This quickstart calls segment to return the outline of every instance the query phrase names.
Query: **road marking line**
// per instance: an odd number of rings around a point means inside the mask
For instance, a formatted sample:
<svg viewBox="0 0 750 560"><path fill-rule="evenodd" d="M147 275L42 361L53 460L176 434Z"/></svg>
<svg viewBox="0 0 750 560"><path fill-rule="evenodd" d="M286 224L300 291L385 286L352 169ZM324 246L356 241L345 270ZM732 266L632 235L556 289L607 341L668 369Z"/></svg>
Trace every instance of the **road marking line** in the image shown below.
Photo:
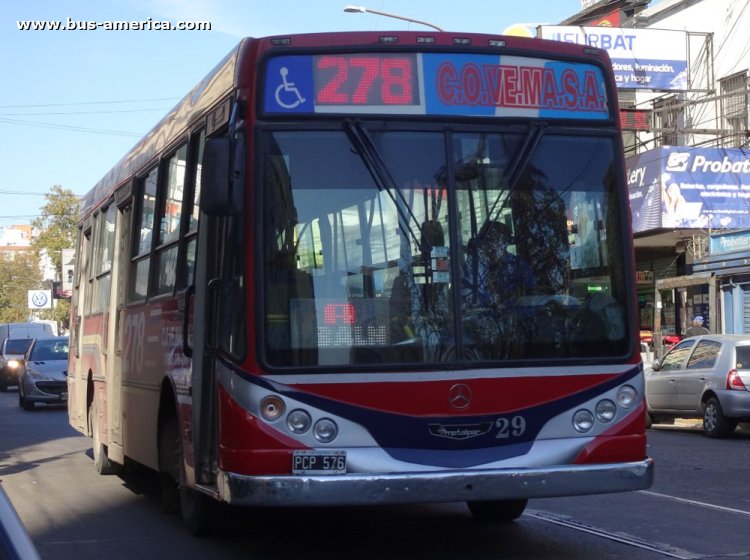
<svg viewBox="0 0 750 560"><path fill-rule="evenodd" d="M527 510L524 516L529 517L561 526L638 548L658 553L672 558L676 558L682 560L698 560L705 557L703 555L690 552L667 544L647 542L634 536L621 533L615 533L602 529L581 523L550 512Z"/></svg>
<svg viewBox="0 0 750 560"><path fill-rule="evenodd" d="M717 510L725 512L748 516L750 516L750 511L743 510L721 506L717 505L678 497L645 490L640 490L639 493L641 493L657 497L664 498L675 501Z"/></svg>

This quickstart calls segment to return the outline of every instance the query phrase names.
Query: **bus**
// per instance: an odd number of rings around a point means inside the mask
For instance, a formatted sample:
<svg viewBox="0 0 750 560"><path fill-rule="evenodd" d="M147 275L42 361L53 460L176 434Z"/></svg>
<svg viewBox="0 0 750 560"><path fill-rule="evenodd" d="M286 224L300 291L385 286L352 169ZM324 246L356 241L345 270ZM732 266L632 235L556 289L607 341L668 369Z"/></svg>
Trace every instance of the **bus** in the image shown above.
<svg viewBox="0 0 750 560"><path fill-rule="evenodd" d="M160 473L163 509L180 513L190 533L206 533L221 503L251 507L300 507L463 502L476 518L510 522L522 514L529 499L631 491L651 486L654 464L646 452L644 384L640 360L632 242L615 81L607 53L593 47L534 39L465 33L411 31L307 34L244 39L84 196L81 206L71 322L69 417L72 426L92 438L94 466L103 475L134 463Z"/></svg>

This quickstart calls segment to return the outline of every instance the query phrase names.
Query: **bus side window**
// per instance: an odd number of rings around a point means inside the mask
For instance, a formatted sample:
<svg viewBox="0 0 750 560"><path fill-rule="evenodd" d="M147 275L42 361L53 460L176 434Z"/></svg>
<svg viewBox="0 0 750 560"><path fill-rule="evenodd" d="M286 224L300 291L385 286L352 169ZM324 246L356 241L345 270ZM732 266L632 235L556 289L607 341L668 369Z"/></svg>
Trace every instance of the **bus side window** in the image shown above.
<svg viewBox="0 0 750 560"><path fill-rule="evenodd" d="M108 208L100 213L96 221L96 234L92 265L94 281L94 291L88 298L93 300L92 307L92 312L105 312L109 305L111 282L111 273L115 239L116 207L113 203Z"/></svg>
<svg viewBox="0 0 750 560"><path fill-rule="evenodd" d="M177 289L181 289L194 283L195 279L195 265L197 242L197 234L200 210L199 204L201 188L201 164L206 137L205 129L192 135L189 144L186 181L184 193L183 221L187 220L183 242L184 246L178 265Z"/></svg>
<svg viewBox="0 0 750 560"><path fill-rule="evenodd" d="M177 276L177 265L178 245L182 216L184 210L183 206L187 153L187 144L183 144L168 160L163 170L166 174L163 186L163 195L159 197L159 209L156 222L159 226L158 237L158 246L155 257L155 266L157 274L155 289L156 295L170 293L175 287Z"/></svg>
<svg viewBox="0 0 750 560"><path fill-rule="evenodd" d="M133 258L132 265L133 269L130 293L130 301L144 300L148 293L148 283L153 232L158 175L158 166L150 171L146 177L141 180L139 185L141 196L138 206L135 226L133 230L134 237L133 242Z"/></svg>
<svg viewBox="0 0 750 560"><path fill-rule="evenodd" d="M93 239L92 227L89 221L89 227L84 229L83 236L81 272L80 275L80 283L84 286L83 290L85 295L83 299L84 305L83 313L86 317L91 314L92 304L92 299L91 292L93 284L92 277L92 271L90 266L91 254L93 247L92 239Z"/></svg>

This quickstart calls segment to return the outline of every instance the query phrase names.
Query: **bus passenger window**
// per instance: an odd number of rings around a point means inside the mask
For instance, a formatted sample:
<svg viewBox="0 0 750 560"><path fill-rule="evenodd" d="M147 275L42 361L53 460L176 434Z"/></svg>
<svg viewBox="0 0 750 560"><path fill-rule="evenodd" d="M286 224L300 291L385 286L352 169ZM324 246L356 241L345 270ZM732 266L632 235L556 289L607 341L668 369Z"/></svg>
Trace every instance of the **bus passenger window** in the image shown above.
<svg viewBox="0 0 750 560"><path fill-rule="evenodd" d="M198 223L200 211L199 203L201 188L201 164L206 137L205 130L201 130L198 134L193 134L191 138L188 156L189 171L188 175L188 183L185 187L184 192L186 203L182 213L187 213L187 228L184 241L186 245L177 268L179 276L177 280L177 288L181 289L194 283Z"/></svg>
<svg viewBox="0 0 750 560"><path fill-rule="evenodd" d="M141 182L142 195L140 201L135 225L133 231L135 236L134 243L134 256L130 295L132 300L145 299L148 293L148 281L150 265L150 256L153 233L158 174L158 168L154 168Z"/></svg>
<svg viewBox="0 0 750 560"><path fill-rule="evenodd" d="M185 144L169 159L165 167L167 175L163 186L165 191L162 197L158 216L159 230L158 250L155 257L156 279L155 291L157 295L169 293L174 289L177 277L177 265L178 247L177 243L179 239L181 219L183 214L183 199L187 153L187 144Z"/></svg>

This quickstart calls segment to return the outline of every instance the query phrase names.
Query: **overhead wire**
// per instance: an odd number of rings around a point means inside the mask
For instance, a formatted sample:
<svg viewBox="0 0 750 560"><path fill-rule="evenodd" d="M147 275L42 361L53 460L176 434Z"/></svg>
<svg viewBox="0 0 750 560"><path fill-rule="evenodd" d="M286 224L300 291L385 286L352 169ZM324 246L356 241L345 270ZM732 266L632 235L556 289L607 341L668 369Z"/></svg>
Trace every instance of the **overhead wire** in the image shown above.
<svg viewBox="0 0 750 560"><path fill-rule="evenodd" d="M139 137L143 134L125 131L101 129L68 125L49 123L40 123L32 121L17 120L15 119L0 118L0 123L26 126L42 128L58 129L63 130L107 135L120 136Z"/></svg>
<svg viewBox="0 0 750 560"><path fill-rule="evenodd" d="M168 98L140 99L126 100L95 101L81 102L58 103L38 104L3 105L0 105L0 109L23 108L46 107L76 106L89 105L113 104L136 103L156 102L167 101L175 101L181 98L170 97Z"/></svg>

